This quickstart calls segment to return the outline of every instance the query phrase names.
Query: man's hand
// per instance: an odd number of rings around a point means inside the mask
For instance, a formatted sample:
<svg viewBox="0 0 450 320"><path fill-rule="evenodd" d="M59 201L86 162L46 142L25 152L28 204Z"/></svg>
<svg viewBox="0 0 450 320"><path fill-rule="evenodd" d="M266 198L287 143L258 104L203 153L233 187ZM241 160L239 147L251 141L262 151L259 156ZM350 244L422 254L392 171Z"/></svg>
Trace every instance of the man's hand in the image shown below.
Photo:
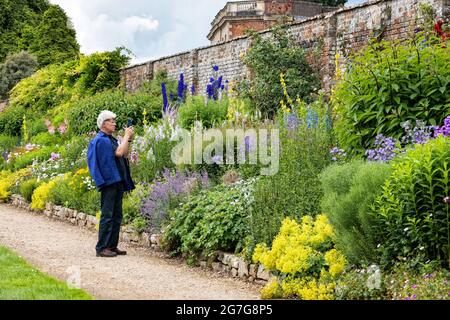
<svg viewBox="0 0 450 320"><path fill-rule="evenodd" d="M131 125L131 127L127 127L125 130L124 139L125 141L129 141L133 139L134 135L134 129Z"/></svg>

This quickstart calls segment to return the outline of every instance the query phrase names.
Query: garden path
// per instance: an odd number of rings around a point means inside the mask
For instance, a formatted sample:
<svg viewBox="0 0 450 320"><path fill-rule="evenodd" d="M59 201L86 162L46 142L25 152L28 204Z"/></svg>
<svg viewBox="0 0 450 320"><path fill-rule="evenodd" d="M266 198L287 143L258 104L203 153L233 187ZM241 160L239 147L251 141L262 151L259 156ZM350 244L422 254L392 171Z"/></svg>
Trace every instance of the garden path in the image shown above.
<svg viewBox="0 0 450 320"><path fill-rule="evenodd" d="M0 204L0 244L13 250L28 262L42 271L65 282L69 276L68 269L80 270L81 288L98 299L196 300L210 299L225 300L251 300L259 298L259 286L214 273L208 270L190 267L180 260L163 258L156 253L151 252L142 248L130 247L122 242L119 247L128 251L128 255L111 258L99 258L95 256L95 246L97 237L95 233L67 223L55 220L4 204Z"/></svg>

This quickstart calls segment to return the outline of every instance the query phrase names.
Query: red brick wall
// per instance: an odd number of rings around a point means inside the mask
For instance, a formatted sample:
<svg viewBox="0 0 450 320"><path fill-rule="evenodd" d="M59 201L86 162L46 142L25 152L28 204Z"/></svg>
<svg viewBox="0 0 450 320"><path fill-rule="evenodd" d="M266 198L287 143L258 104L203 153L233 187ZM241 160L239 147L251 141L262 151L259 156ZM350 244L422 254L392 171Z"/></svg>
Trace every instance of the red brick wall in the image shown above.
<svg viewBox="0 0 450 320"><path fill-rule="evenodd" d="M358 50L367 45L369 39L375 36L386 39L404 39L410 37L416 24L416 18L418 11L418 0L373 0L363 4L343 9L321 16L294 23L290 26L289 31L300 45L307 50L319 46L321 53L319 59L310 55L311 62L321 67L322 84L326 91L330 89L335 70L335 57L337 52L341 55L340 65L345 66L346 58L351 51ZM180 72L184 72L188 82L196 84L197 92L205 93L209 78L212 74L212 65L218 65L221 73L227 80L240 79L248 73L241 60L241 56L247 51L251 43L247 37L239 37L227 42L196 49L190 52L179 54L141 65L127 68L122 71L122 79L125 83L127 90L134 91L144 81L149 79L158 69L165 68L173 79L177 79ZM429 4L433 5L439 14L450 14L450 0L428 0ZM236 26L234 32L238 33L243 29L244 25ZM270 31L263 31L263 35L270 35Z"/></svg>
<svg viewBox="0 0 450 320"><path fill-rule="evenodd" d="M231 22L231 37L234 38L245 35L245 31L248 29L259 31L262 30L269 28L275 24L277 22L273 21L249 20L250 21L241 21Z"/></svg>

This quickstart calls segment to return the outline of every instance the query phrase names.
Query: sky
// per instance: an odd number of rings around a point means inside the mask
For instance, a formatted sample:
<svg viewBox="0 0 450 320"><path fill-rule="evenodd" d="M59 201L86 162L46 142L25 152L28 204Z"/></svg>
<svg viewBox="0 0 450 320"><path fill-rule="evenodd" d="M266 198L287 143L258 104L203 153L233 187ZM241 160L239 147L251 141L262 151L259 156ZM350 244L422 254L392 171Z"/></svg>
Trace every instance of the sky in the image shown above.
<svg viewBox="0 0 450 320"><path fill-rule="evenodd" d="M129 0L125 1L121 0L50 0L51 3L60 5L65 11L71 20L77 34L77 39L81 47L81 52L85 54L113 50L117 47L124 46L133 52L131 64L139 63L151 60L208 45L209 41L206 37L210 29L212 21L217 13L225 4L227 0ZM364 0L349 0L347 6L364 2Z"/></svg>

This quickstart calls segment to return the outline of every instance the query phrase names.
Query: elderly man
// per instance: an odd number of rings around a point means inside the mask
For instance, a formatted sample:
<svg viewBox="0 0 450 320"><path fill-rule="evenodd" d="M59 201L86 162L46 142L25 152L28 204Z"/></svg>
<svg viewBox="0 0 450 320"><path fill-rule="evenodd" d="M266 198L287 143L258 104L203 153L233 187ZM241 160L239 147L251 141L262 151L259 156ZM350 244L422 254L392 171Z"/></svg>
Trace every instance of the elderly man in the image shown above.
<svg viewBox="0 0 450 320"><path fill-rule="evenodd" d="M122 220L122 202L124 192L133 190L135 187L130 174L128 159L129 148L133 138L134 132L132 127L127 127L122 141L119 146L118 140L111 134L116 131L116 114L106 110L100 113L97 120L97 125L100 130L96 136L89 144L87 155L87 160L90 173L94 181L98 191L101 192L101 217L99 227L99 236L96 251L98 257L115 257L118 255L125 255L127 252L118 249L119 234Z"/></svg>

